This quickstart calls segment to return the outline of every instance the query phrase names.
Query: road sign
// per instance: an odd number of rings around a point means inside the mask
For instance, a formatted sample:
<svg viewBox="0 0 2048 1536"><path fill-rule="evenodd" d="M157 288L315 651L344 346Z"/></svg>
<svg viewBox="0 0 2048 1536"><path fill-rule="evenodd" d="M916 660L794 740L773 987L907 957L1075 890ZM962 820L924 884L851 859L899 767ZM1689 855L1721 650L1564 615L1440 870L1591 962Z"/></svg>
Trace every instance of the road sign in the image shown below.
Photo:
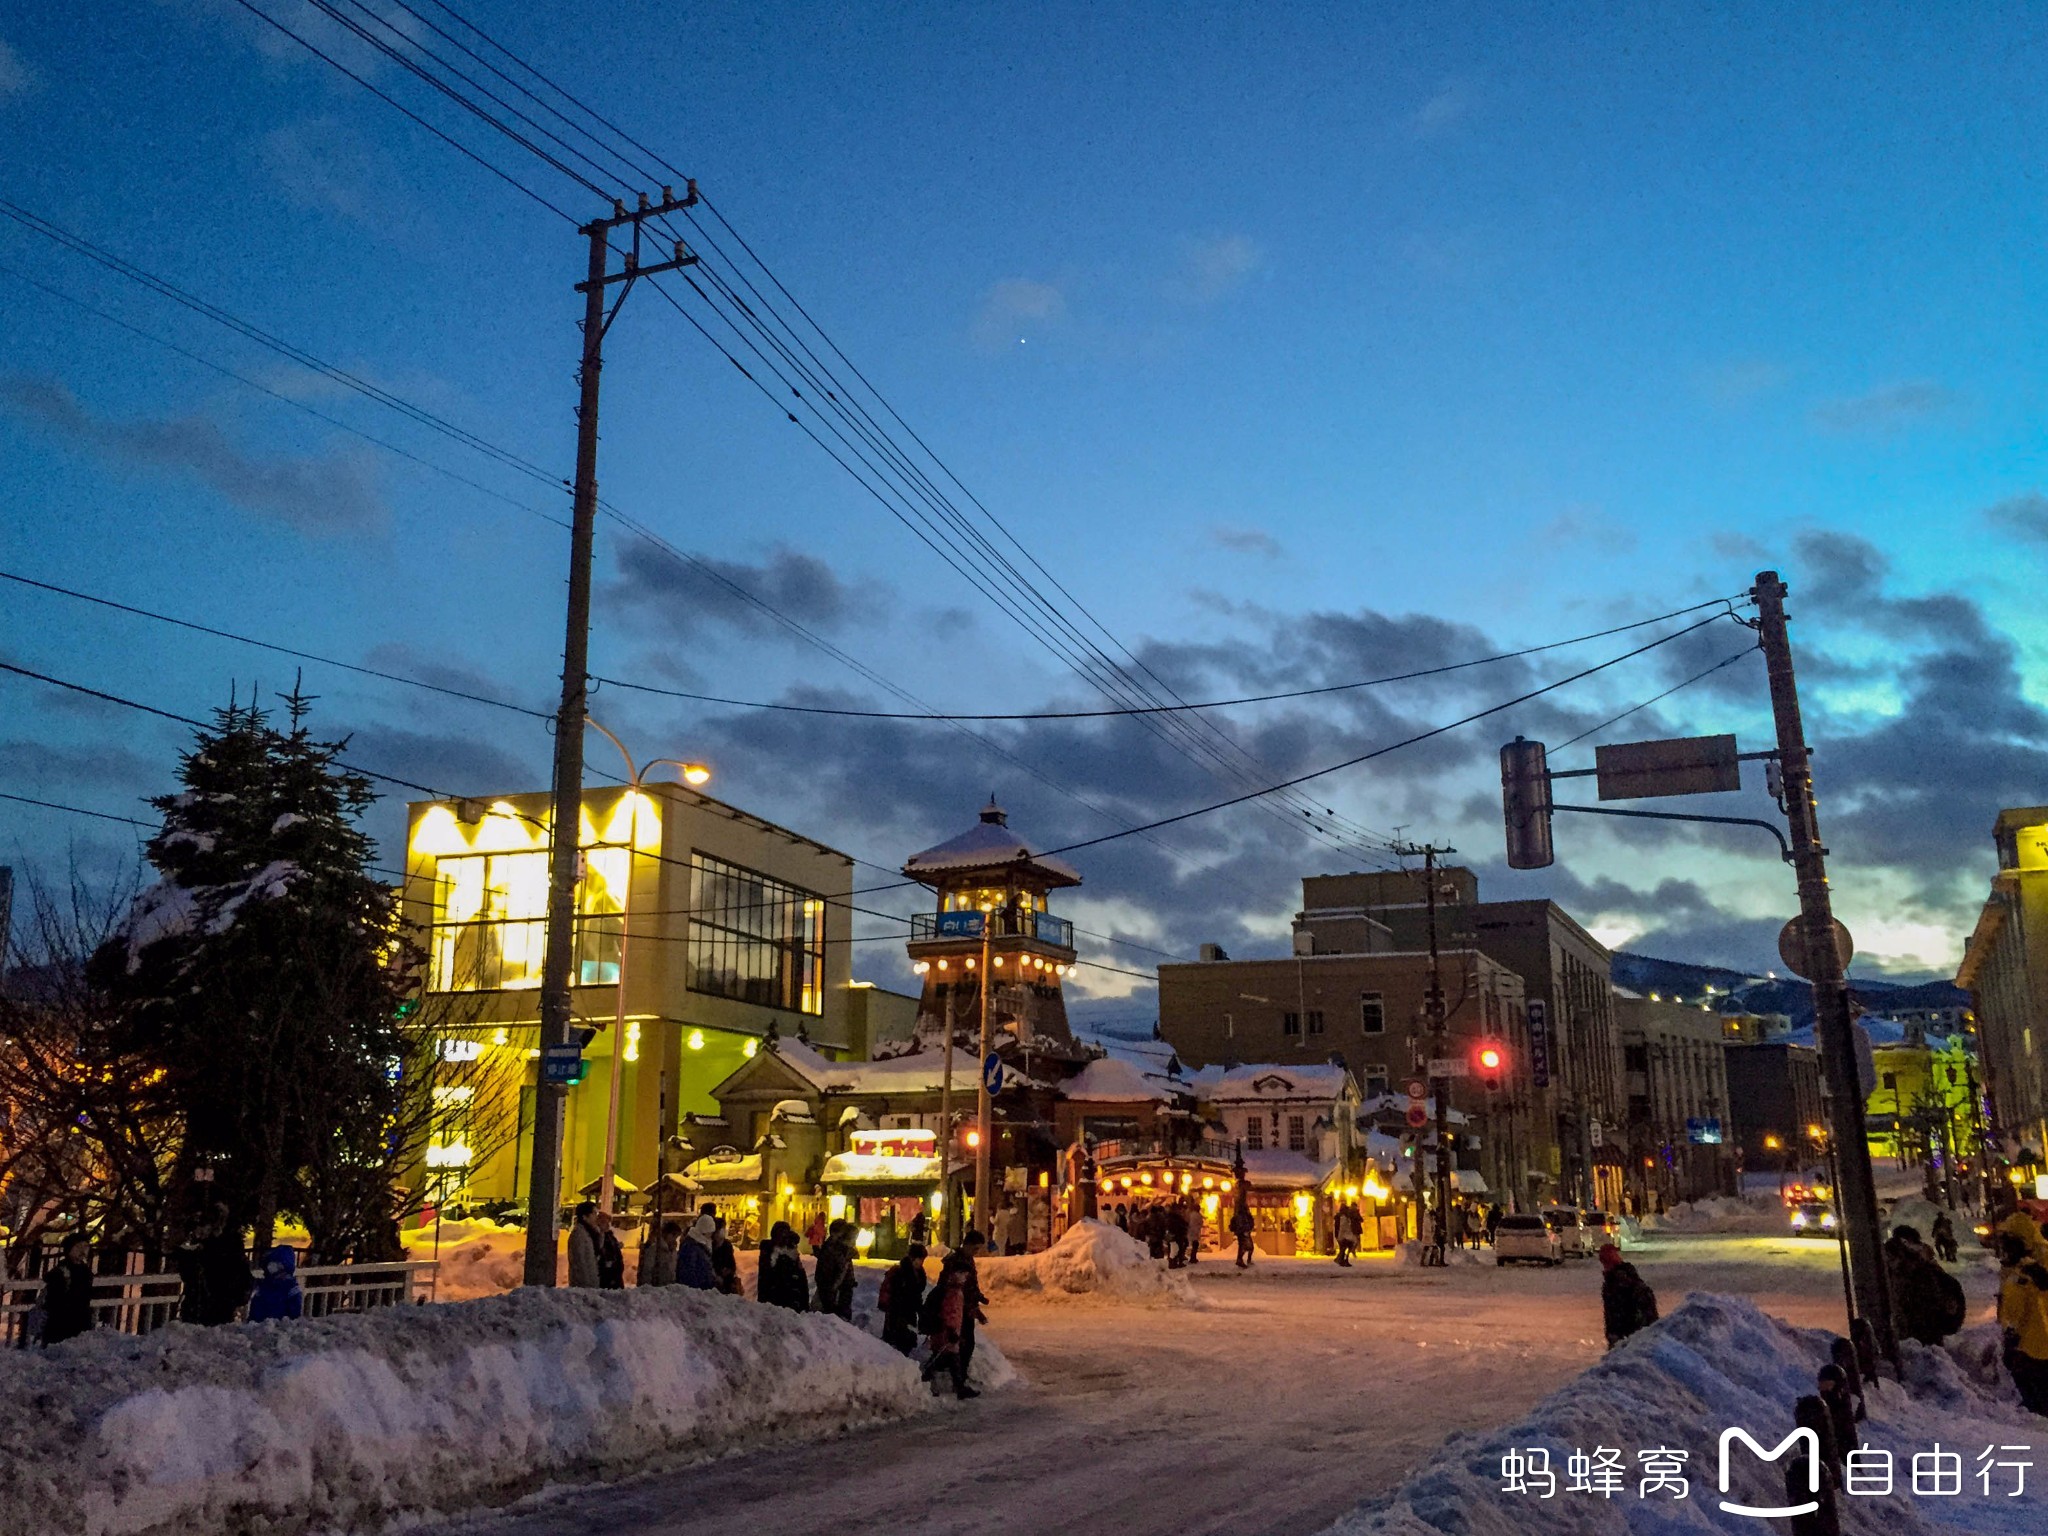
<svg viewBox="0 0 2048 1536"><path fill-rule="evenodd" d="M1604 1146L1604 1131L1601 1121L1596 1117L1589 1120L1589 1141L1591 1146L1596 1148Z"/></svg>
<svg viewBox="0 0 2048 1536"><path fill-rule="evenodd" d="M1455 1078L1465 1078L1470 1076L1470 1064L1463 1056L1449 1058L1431 1058L1428 1063L1428 1073L1430 1077L1446 1079Z"/></svg>
<svg viewBox="0 0 2048 1536"><path fill-rule="evenodd" d="M1777 938L1781 960L1792 973L1808 980L1812 980L1812 968L1809 962L1803 919L1796 917L1785 924ZM1855 951L1852 937L1846 926L1837 919L1833 923L1835 946L1842 969L1846 969Z"/></svg>
<svg viewBox="0 0 2048 1536"><path fill-rule="evenodd" d="M1526 1004L1531 1076L1533 1085L1539 1088L1549 1086L1549 1037L1547 999L1529 999Z"/></svg>
<svg viewBox="0 0 2048 1536"><path fill-rule="evenodd" d="M1599 800L1659 797L1729 791L1741 788L1736 736L1727 734L1600 746L1596 751L1596 770Z"/></svg>
<svg viewBox="0 0 2048 1536"><path fill-rule="evenodd" d="M543 1046L541 1054L541 1081L548 1084L573 1085L581 1081L586 1069L581 1047L575 1044Z"/></svg>
<svg viewBox="0 0 2048 1536"><path fill-rule="evenodd" d="M1428 1111L1421 1103L1411 1103L1406 1114L1407 1124L1414 1128L1423 1128L1428 1122Z"/></svg>
<svg viewBox="0 0 2048 1536"><path fill-rule="evenodd" d="M1408 1081L1406 1088L1407 1096L1412 1100L1419 1102L1427 1098L1427 1088L1425 1082L1419 1078Z"/></svg>
<svg viewBox="0 0 2048 1536"><path fill-rule="evenodd" d="M937 913L935 928L937 935L943 937L980 937L984 923L984 914L978 911L964 910Z"/></svg>
<svg viewBox="0 0 2048 1536"><path fill-rule="evenodd" d="M992 1096L1000 1092L1004 1081L1004 1071L1000 1057L996 1052L991 1051L984 1060L982 1070L983 1081L987 1091Z"/></svg>

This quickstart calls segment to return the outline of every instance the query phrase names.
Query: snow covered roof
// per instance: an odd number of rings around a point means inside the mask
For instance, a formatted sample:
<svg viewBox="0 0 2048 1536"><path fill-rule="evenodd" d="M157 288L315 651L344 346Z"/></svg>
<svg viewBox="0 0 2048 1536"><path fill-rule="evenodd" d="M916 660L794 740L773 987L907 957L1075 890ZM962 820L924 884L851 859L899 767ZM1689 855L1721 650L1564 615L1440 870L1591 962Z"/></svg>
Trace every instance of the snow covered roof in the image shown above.
<svg viewBox="0 0 2048 1536"><path fill-rule="evenodd" d="M826 1183L937 1181L940 1177L939 1157L911 1157L845 1152L830 1157L823 1166L822 1181Z"/></svg>
<svg viewBox="0 0 2048 1536"><path fill-rule="evenodd" d="M1163 1076L1147 1072L1129 1060L1113 1056L1106 1056L1090 1062L1060 1088L1061 1097L1078 1102L1129 1102L1147 1100L1165 1102L1174 1097L1175 1084Z"/></svg>
<svg viewBox="0 0 2048 1536"><path fill-rule="evenodd" d="M684 1169L686 1176L703 1184L728 1183L759 1184L763 1175L763 1157L758 1153L737 1157L706 1157L693 1162Z"/></svg>
<svg viewBox="0 0 2048 1536"><path fill-rule="evenodd" d="M835 1063L804 1042L779 1039L766 1049L823 1093L901 1094L940 1090L945 1072L943 1052L935 1048L874 1061ZM955 1048L952 1069L955 1088L965 1085L970 1092L978 1079L978 1065L972 1054Z"/></svg>
<svg viewBox="0 0 2048 1536"><path fill-rule="evenodd" d="M1082 876L1070 865L1053 856L1038 853L1008 828L1006 813L992 801L975 826L960 835L910 857L903 867L903 874L923 881L928 876L1025 865L1046 879L1051 885L1080 885Z"/></svg>
<svg viewBox="0 0 2048 1536"><path fill-rule="evenodd" d="M1214 1102L1231 1102L1285 1098L1338 1099L1344 1092L1350 1076L1345 1068L1334 1064L1306 1065L1255 1064L1228 1069L1207 1091L1205 1097Z"/></svg>
<svg viewBox="0 0 2048 1536"><path fill-rule="evenodd" d="M1320 1186L1336 1168L1336 1162L1312 1159L1304 1154L1282 1149L1245 1150L1242 1154L1247 1184L1260 1188L1314 1188Z"/></svg>

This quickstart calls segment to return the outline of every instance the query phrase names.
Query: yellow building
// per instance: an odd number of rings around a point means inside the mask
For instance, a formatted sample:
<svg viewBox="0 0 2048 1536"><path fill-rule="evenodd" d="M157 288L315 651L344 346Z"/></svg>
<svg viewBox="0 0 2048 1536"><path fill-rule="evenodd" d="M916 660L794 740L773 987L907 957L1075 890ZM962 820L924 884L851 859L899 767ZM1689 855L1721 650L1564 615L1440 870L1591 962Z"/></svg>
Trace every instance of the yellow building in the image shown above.
<svg viewBox="0 0 2048 1536"><path fill-rule="evenodd" d="M681 785L587 790L579 830L582 859L572 997L577 1025L594 1033L585 1048L586 1076L568 1093L563 1198L597 1180L603 1168L613 1057L621 1078L618 1176L642 1189L693 1155L677 1133L682 1115L717 1113L712 1091L773 1032L841 1055L880 1026L867 998L849 1008L851 857ZM537 793L410 806L404 910L428 956L425 998L449 1059L498 1065L467 1121L443 1131L427 1156L449 1199L523 1200L530 1168L551 816L549 796ZM624 970L623 1030L613 1030Z"/></svg>
<svg viewBox="0 0 2048 1536"><path fill-rule="evenodd" d="M2002 810L1993 826L1999 867L1958 971L1957 984L1972 993L1980 1058L1991 1105L1992 1122L2008 1156L2039 1163L2048 1144L2048 1010L2048 805Z"/></svg>

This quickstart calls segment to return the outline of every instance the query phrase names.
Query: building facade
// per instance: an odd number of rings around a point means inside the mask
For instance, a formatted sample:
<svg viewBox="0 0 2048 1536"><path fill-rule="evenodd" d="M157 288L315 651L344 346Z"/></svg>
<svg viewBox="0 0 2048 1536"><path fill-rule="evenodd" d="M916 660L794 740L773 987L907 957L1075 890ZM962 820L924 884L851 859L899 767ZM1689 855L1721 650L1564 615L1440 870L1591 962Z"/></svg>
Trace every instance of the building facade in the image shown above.
<svg viewBox="0 0 2048 1536"><path fill-rule="evenodd" d="M643 1189L676 1164L678 1126L685 1115L717 1113L713 1089L775 1033L837 1053L854 1048L847 936L851 857L679 784L587 790L578 831L584 872L578 886L572 1007L591 1035L584 1049L585 1074L567 1095L562 1200L591 1185L603 1170L613 1063L620 1074L619 1177ZM524 1199L530 1165L551 823L549 795L537 793L411 805L402 911L427 954L425 989L451 1059L502 1063L487 1097L471 1111L472 1139L458 1125L427 1156L448 1197L482 1202ZM623 1030L611 1027L623 1003Z"/></svg>
<svg viewBox="0 0 2048 1536"><path fill-rule="evenodd" d="M1731 1132L1725 1037L1721 1016L1695 1005L1653 1000L1617 987L1614 1006L1623 1048L1628 1104L1626 1132L1629 1162L1625 1184L1637 1211L1660 1210L1673 1203L1738 1192Z"/></svg>
<svg viewBox="0 0 2048 1536"><path fill-rule="evenodd" d="M1999 867L1968 944L1956 980L1972 997L1979 1053L1992 1124L2002 1156L2018 1164L2039 1163L2048 1155L2048 805L2002 810L1993 826Z"/></svg>
<svg viewBox="0 0 2048 1536"><path fill-rule="evenodd" d="M1818 1053L1812 1046L1780 1040L1726 1047L1724 1058L1733 1135L1746 1173L1776 1172L1795 1177L1825 1157L1823 1101Z"/></svg>

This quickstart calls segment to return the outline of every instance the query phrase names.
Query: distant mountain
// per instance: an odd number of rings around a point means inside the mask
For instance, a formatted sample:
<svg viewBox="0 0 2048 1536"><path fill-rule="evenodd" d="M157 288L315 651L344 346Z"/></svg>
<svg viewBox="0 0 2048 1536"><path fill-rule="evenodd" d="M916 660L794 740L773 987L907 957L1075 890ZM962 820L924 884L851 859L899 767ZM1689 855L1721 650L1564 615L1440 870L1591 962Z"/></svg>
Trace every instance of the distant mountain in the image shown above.
<svg viewBox="0 0 2048 1536"><path fill-rule="evenodd" d="M1760 977L1720 967L1706 966L1620 952L1614 955L1612 974L1616 984L1638 993L1731 1007L1761 1014L1781 1014L1789 1017L1795 1030L1813 1022L1812 988L1804 981L1790 976ZM1891 1016L1970 1006L1969 994L1945 979L1910 983L1851 976L1851 997L1870 1013Z"/></svg>

